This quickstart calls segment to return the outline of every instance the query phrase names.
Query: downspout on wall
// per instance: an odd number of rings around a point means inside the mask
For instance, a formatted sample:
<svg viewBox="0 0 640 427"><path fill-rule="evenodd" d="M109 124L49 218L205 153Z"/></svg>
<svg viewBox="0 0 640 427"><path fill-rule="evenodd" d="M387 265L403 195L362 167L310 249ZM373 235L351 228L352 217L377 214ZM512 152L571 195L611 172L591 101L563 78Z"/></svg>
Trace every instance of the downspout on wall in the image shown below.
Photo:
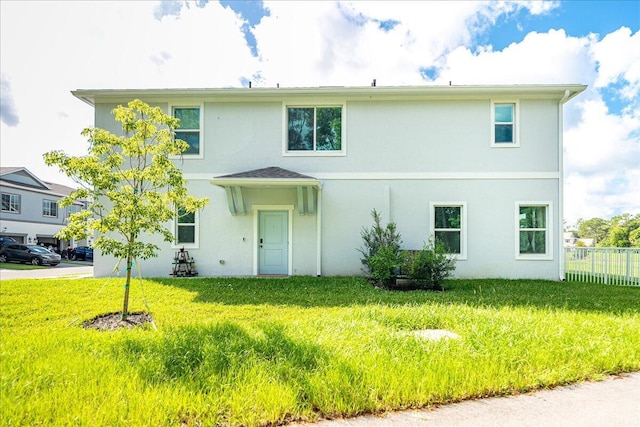
<svg viewBox="0 0 640 427"><path fill-rule="evenodd" d="M317 246L316 251L316 271L317 277L320 277L322 273L322 184L320 183L317 189L317 207L316 228L316 242Z"/></svg>
<svg viewBox="0 0 640 427"><path fill-rule="evenodd" d="M565 281L565 259L563 234L564 208L564 182L563 137L564 130L563 115L563 105L569 100L570 94L570 90L565 90L564 96L559 101L558 117L559 149L559 162L558 193L559 198L558 202L559 214L558 251L557 251L559 258L559 278L561 281Z"/></svg>

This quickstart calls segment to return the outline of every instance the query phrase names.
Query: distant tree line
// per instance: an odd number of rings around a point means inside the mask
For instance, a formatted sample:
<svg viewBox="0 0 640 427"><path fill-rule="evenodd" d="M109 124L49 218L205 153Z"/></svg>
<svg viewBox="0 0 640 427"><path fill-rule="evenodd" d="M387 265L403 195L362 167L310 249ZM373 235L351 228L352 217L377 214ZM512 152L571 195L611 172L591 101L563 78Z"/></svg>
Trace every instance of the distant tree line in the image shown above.
<svg viewBox="0 0 640 427"><path fill-rule="evenodd" d="M593 218L587 220L579 219L576 224L576 228L571 231L575 234L577 238L589 238L594 239L594 245L601 247L640 247L640 214L633 215L625 213L609 219Z"/></svg>

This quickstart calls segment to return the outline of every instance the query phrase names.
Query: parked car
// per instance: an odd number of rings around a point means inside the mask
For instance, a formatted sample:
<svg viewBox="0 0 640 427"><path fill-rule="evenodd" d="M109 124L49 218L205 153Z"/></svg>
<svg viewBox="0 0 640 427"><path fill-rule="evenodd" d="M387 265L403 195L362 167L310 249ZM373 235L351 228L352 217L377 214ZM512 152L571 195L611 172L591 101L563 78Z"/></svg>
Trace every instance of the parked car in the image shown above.
<svg viewBox="0 0 640 427"><path fill-rule="evenodd" d="M79 246L74 249L73 248L71 259L74 260L93 260L93 248L86 246Z"/></svg>
<svg viewBox="0 0 640 427"><path fill-rule="evenodd" d="M46 249L46 248L34 245L12 244L6 244L0 250L0 262L19 262L30 263L34 265L46 265L57 266L61 261L61 256Z"/></svg>
<svg viewBox="0 0 640 427"><path fill-rule="evenodd" d="M18 242L14 239L11 237L0 237L0 247L11 244L17 244Z"/></svg>

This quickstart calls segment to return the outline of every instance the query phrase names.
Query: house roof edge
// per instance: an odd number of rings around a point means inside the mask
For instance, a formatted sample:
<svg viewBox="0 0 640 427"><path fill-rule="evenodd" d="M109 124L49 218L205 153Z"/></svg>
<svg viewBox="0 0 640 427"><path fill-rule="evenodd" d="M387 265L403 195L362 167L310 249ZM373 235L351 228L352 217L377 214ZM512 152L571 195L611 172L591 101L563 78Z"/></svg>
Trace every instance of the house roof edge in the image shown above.
<svg viewBox="0 0 640 427"><path fill-rule="evenodd" d="M137 98L153 100L158 99L176 99L196 96L204 99L263 100L310 96L356 99L415 98L460 97L465 98L499 96L542 96L561 99L567 90L574 97L586 89L588 85L580 84L519 84L515 85L473 85L389 86L331 86L309 87L247 88L166 88L144 89L78 89L71 92L75 97L92 106L97 102L122 102Z"/></svg>

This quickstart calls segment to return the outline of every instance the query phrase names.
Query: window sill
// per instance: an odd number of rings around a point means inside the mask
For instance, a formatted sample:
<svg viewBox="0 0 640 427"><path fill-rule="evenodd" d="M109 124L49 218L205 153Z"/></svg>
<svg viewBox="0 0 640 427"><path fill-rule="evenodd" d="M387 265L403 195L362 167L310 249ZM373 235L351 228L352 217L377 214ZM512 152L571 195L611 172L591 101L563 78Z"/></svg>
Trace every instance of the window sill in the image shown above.
<svg viewBox="0 0 640 427"><path fill-rule="evenodd" d="M342 157L346 156L346 151L286 151L282 153L284 157Z"/></svg>
<svg viewBox="0 0 640 427"><path fill-rule="evenodd" d="M518 148L521 146L517 143L491 143L491 148Z"/></svg>
<svg viewBox="0 0 640 427"><path fill-rule="evenodd" d="M202 154L184 154L181 156L170 156L168 157L172 160L193 160L204 159L204 155Z"/></svg>
<svg viewBox="0 0 640 427"><path fill-rule="evenodd" d="M188 244L186 243L182 243L178 244L174 243L171 247L173 249L179 249L184 248L185 250L194 249L199 249L199 244L197 243L192 243Z"/></svg>
<svg viewBox="0 0 640 427"><path fill-rule="evenodd" d="M515 259L517 260L528 261L550 261L554 260L553 256L549 254L541 254L539 255L517 255Z"/></svg>

